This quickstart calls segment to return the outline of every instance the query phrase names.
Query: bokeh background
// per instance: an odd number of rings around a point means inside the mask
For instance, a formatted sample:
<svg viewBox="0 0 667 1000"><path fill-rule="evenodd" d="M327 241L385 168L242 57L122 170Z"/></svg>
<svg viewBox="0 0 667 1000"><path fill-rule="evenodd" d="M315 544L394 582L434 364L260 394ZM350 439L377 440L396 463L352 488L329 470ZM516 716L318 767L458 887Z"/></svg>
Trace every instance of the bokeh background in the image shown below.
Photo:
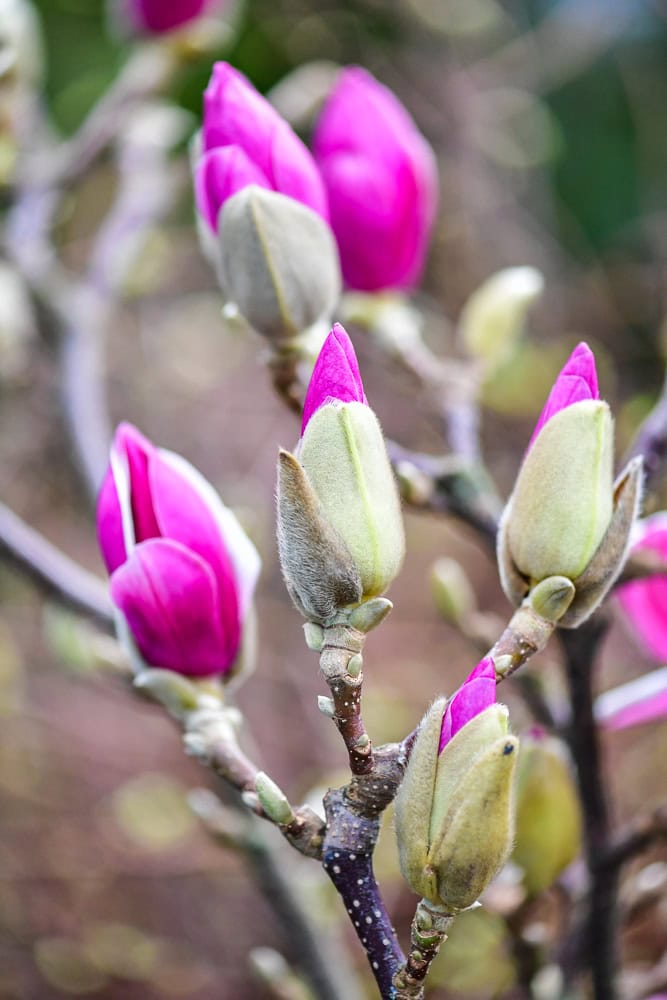
<svg viewBox="0 0 667 1000"><path fill-rule="evenodd" d="M603 392L616 409L619 456L660 390L667 347L667 148L663 113L667 94L667 5L661 0L348 0L248 0L239 11L238 35L219 51L266 91L304 62L362 63L402 98L437 152L442 202L422 295L431 346L440 354L457 351L453 330L459 309L478 282L500 267L529 263L545 272L547 292L531 314L529 333L507 367L484 389L483 436L488 461L504 494L510 489L529 430L555 372L577 340L585 337L598 354ZM88 996L108 1000L238 1000L270 997L250 970L249 951L259 945L276 948L293 962L299 951L263 897L243 856L212 843L187 805L186 793L212 778L182 754L180 736L161 710L134 697L115 673L94 668L89 632L42 599L18 572L0 565L0 997L18 1000ZM322 684L281 581L274 539L274 473L277 447L294 445L299 426L272 390L259 338L226 327L213 274L200 254L193 222L184 139L175 155L185 179L168 219L150 232L114 316L108 352L108 381L114 420L130 419L156 441L189 457L239 513L265 560L258 596L260 651L256 673L238 694L257 756L296 802L344 779L344 756L334 730L315 710ZM453 690L476 661L477 648L438 616L429 584L433 560L444 554L460 560L474 581L482 610L508 616L493 561L471 530L454 521L406 512L409 557L391 593L396 609L367 645L365 697L367 726L376 742L400 738L415 725L433 695ZM62 416L53 330L39 313L21 345L21 362L0 379L0 497L59 546L101 574L91 511L75 467ZM109 30L102 0L39 0L47 64L44 100L57 130L72 133L127 59L131 44ZM462 918L432 973L432 998L520 997L516 958L502 915L512 904L512 887L497 891L485 912ZM602 738L616 817L620 822L662 801L667 777L667 727L658 724ZM387 433L402 443L436 453L444 448L442 430L416 386L361 335L356 338L366 389ZM632 864L624 882L624 962L633 975L656 963L667 946L667 863L656 849ZM114 166L104 157L62 204L57 230L59 249L69 268L81 269L115 187ZM332 951L356 967L370 998L374 989L336 899L315 865L301 859L265 830ZM652 667L619 621L608 634L596 684L601 691ZM405 937L415 900L400 880L389 820L378 854L378 871L396 925ZM181 72L169 97L189 113L185 133L195 129L212 59L208 55ZM556 888L543 896L533 914L534 934L548 946L563 928L562 900ZM559 690L558 650L554 647L528 666ZM517 729L530 723L523 706L507 684Z"/></svg>

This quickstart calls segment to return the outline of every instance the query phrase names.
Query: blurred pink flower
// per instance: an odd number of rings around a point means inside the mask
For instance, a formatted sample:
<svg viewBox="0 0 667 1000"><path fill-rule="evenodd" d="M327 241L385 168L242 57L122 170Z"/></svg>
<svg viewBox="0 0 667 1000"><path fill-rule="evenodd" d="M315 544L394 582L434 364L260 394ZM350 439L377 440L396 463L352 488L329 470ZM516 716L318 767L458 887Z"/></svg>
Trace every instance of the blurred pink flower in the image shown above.
<svg viewBox="0 0 667 1000"><path fill-rule="evenodd" d="M552 388L533 432L528 448L532 446L543 426L558 412L578 402L591 399L598 400L600 396L594 355L586 343L582 341L574 350L559 374Z"/></svg>
<svg viewBox="0 0 667 1000"><path fill-rule="evenodd" d="M667 575L655 575L624 584L617 589L618 600L637 637L653 657L660 661L667 661ZM641 550L652 550L667 562L667 512L660 512L637 523L634 529L632 551Z"/></svg>
<svg viewBox="0 0 667 1000"><path fill-rule="evenodd" d="M447 704L443 717L438 752L441 753L450 740L473 718L496 702L496 681L494 664L492 658L485 658L475 668Z"/></svg>
<svg viewBox="0 0 667 1000"><path fill-rule="evenodd" d="M315 411L328 402L336 401L345 402L356 401L367 404L357 360L351 340L342 325L336 323L323 344L314 367L304 402L302 424L302 434Z"/></svg>
<svg viewBox="0 0 667 1000"><path fill-rule="evenodd" d="M124 616L137 647L146 665L174 670L185 675L200 676L230 673L236 658L260 566L258 554L229 509L225 507L209 483L182 457L153 445L131 424L120 424L112 445L110 463L98 500L97 521L99 544L109 573L112 599Z"/></svg>
<svg viewBox="0 0 667 1000"><path fill-rule="evenodd" d="M338 242L344 279L350 287L367 291L413 286L420 278L437 209L438 184L435 160L432 150L405 109L392 93L361 68L350 67L342 71L320 117L314 139L314 149L327 189L332 226Z"/></svg>
<svg viewBox="0 0 667 1000"><path fill-rule="evenodd" d="M211 8L219 5L219 0L121 0L121 10L131 27L137 32L151 34L161 34L174 30L195 19Z"/></svg>
<svg viewBox="0 0 667 1000"><path fill-rule="evenodd" d="M327 200L322 180L311 154L290 127L240 72L226 62L217 62L204 95L204 110L201 137L202 155L195 169L195 193L198 210L215 234L219 213L224 201L243 187L253 184L282 193L302 203L328 220Z"/></svg>
<svg viewBox="0 0 667 1000"><path fill-rule="evenodd" d="M598 721L604 729L618 730L667 718L667 666L643 675L628 683L605 692L596 699L595 714Z"/></svg>

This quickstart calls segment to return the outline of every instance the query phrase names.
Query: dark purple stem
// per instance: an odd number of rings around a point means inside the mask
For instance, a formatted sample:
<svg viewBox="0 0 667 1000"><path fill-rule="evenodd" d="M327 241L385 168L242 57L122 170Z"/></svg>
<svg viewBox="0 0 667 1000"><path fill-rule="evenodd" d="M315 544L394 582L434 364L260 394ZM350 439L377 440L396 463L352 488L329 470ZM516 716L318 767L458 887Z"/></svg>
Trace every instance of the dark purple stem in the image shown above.
<svg viewBox="0 0 667 1000"><path fill-rule="evenodd" d="M365 951L383 1000L391 1000L393 993L393 977L406 961L385 907L373 871L372 856L379 832L379 818L363 818L351 812L342 789L330 790L325 798L327 825L323 854L323 866L341 897L357 935Z"/></svg>

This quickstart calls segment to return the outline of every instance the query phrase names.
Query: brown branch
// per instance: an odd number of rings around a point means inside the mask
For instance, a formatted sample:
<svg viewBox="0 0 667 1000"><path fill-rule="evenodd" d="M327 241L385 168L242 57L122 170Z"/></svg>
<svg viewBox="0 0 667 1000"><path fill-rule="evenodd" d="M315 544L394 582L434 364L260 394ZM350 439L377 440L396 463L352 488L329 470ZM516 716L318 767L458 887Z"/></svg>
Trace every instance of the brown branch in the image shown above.
<svg viewBox="0 0 667 1000"><path fill-rule="evenodd" d="M667 839L667 805L663 805L650 814L643 816L639 816L612 837L607 850L598 860L597 867L603 870L614 870L629 861L657 842Z"/></svg>
<svg viewBox="0 0 667 1000"><path fill-rule="evenodd" d="M439 951L440 947L447 937L447 931L453 919L453 915L437 910L423 898L418 905L411 927L411 946L406 963L394 976L393 983L395 989L394 1000L423 1000L425 980L432 963Z"/></svg>
<svg viewBox="0 0 667 1000"><path fill-rule="evenodd" d="M332 717L342 737L348 752L350 769L353 775L369 774L374 766L373 747L365 728L361 712L361 702L363 679L361 653L365 639L365 634L348 625L342 624L325 628L320 658L320 668L332 694Z"/></svg>

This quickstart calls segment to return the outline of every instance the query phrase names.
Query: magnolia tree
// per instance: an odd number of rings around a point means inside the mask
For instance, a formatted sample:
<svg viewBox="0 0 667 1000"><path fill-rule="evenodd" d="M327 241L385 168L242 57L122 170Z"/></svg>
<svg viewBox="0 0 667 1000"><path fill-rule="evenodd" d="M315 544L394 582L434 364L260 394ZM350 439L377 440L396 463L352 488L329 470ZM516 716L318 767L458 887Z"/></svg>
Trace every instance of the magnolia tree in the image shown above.
<svg viewBox="0 0 667 1000"><path fill-rule="evenodd" d="M478 443L478 400L483 375L511 349L542 286L541 273L526 265L498 272L471 294L458 320L461 361L434 355L422 338L423 317L410 297L421 278L438 209L438 169L430 146L398 99L362 67L328 73L310 150L271 103L232 64L216 62L203 97L202 127L190 141L192 176L199 242L219 286L225 316L260 338L276 389L288 407L301 413L301 434L277 453L277 544L284 582L328 690L313 707L341 734L349 764L349 779L325 794L322 812L294 803L250 754L233 692L252 669L258 638L253 607L261 557L232 512L188 460L155 444L129 423L120 424L109 445L97 332L108 322L109 307L133 258L118 260L111 250L120 231L137 235L168 208L174 195L164 164L173 133L157 126L152 153L128 140L119 161L121 193L103 228L86 286L62 272L57 261L34 250L47 245L60 192L76 183L121 128L124 113L164 89L184 59L205 58L210 26L230 28L230 11L206 2L154 3L128 0L113 11L117 24L148 38L72 140L59 146L44 136L50 170L34 170L33 140L7 118L6 131L25 170L10 175L5 247L15 273L67 331L63 356L64 395L72 438L97 508L98 541L109 576L110 606L102 585L6 510L0 522L3 551L64 600L115 628L134 689L161 703L182 727L185 748L240 794L235 806L276 826L293 849L322 866L338 893L383 998L422 998L430 966L458 915L475 907L509 859L522 870L529 901L558 880L578 854L580 812L583 819L585 871L572 909L569 948L530 957L527 983L535 997L577 996L578 974L590 973L594 997L610 1000L616 995L618 882L621 865L665 832L664 812L646 816L629 829L613 829L597 729L641 724L667 713L667 678L663 667L594 700L592 674L612 592L640 642L660 664L667 655L667 514L640 519L661 474L667 431L663 401L646 420L618 472L611 409L600 397L594 356L585 342L576 347L557 377L525 450L508 500L500 501ZM458 690L436 691L418 727L376 747L362 717L366 638L393 609L386 594L401 568L406 547L400 498L416 508L457 517L497 552L498 579L514 610L505 626L470 627L476 605L464 570L451 560L437 564L436 599L448 620L474 636L479 658ZM445 418L450 448L443 457L414 452L384 437L355 355L354 340L367 336L421 381ZM535 683L518 685L535 721L515 728L500 698L507 679L558 638L562 644L569 700L558 712ZM395 930L372 867L382 814L393 802L400 871L416 897L412 927ZM298 928L304 971L318 997L346 996L320 958L323 944L307 926ZM34 97L37 76L17 41L7 101ZM31 40L35 25L19 0L10 7L17 38ZM225 811L209 799L199 810L213 829ZM287 996L278 971L268 975L277 996Z"/></svg>

